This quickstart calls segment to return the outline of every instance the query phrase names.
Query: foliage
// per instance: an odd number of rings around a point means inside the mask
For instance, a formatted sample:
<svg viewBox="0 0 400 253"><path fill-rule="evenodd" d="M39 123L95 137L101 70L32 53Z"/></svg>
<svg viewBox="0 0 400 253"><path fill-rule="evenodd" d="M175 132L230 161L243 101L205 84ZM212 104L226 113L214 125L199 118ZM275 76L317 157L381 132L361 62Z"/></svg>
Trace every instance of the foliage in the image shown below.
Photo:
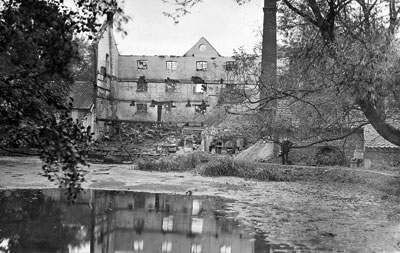
<svg viewBox="0 0 400 253"><path fill-rule="evenodd" d="M340 168L320 168L305 166L307 167L294 167L282 165L269 164L251 163L245 161L233 159L230 157L224 156L220 156L201 166L201 174L205 176L217 177L218 176L232 176L258 180L261 181L284 181L288 182L299 181L312 181L329 182L352 183L365 183L365 180L353 171Z"/></svg>
<svg viewBox="0 0 400 253"><path fill-rule="evenodd" d="M53 252L71 245L79 245L90 240L89 234L82 238L78 236L77 231L81 226L66 226L68 219L65 215L68 209L75 206L68 206L46 196L38 190L19 190L15 191L5 191L0 193L0 198L1 208L0 213L2 218L0 224L2 228L0 232L0 243L2 239L10 239L7 246L8 250L2 249L5 252ZM78 206L80 212L75 218L81 222L80 225L90 227L90 209L86 206L82 208Z"/></svg>
<svg viewBox="0 0 400 253"><path fill-rule="evenodd" d="M254 176L255 170L253 165L245 161L239 161L235 160L230 156L216 156L208 162L201 166L201 174L208 176L235 176L249 178L253 178Z"/></svg>
<svg viewBox="0 0 400 253"><path fill-rule="evenodd" d="M138 170L151 171L169 172L172 171L181 171L182 169L179 165L179 164L176 160L171 158L172 157L166 156L168 157L163 157L159 159L142 159L138 161Z"/></svg>
<svg viewBox="0 0 400 253"><path fill-rule="evenodd" d="M393 7L375 3L367 6L365 1L334 1L318 2L312 1L307 5L298 5L291 1L284 1L280 11L292 14L281 17L281 30L287 35L286 54L289 66L289 70L281 79L276 89L271 89L267 93L273 97L280 96L289 102L291 110L296 117L299 125L304 126L301 130L310 136L319 128L329 132L337 131L339 136L345 136L349 133L345 129L357 129L370 122L382 136L391 142L399 144L397 136L400 132L392 127L387 120L397 113L400 104L394 102L399 92L396 83L396 72L399 67L398 63L399 55L396 49L396 42L392 36L397 23L392 23L398 16L392 11L395 1L389 1ZM392 21L385 21L389 16Z"/></svg>
<svg viewBox="0 0 400 253"><path fill-rule="evenodd" d="M93 70L94 66L93 65L93 50L91 45L89 41L81 38L76 38L72 41L77 49L78 53L78 59L73 60L71 68L72 75L74 80L85 81L91 81L93 82L94 77Z"/></svg>
<svg viewBox="0 0 400 253"><path fill-rule="evenodd" d="M118 8L116 1L77 1L75 10L65 7L63 1L51 0L1 0L0 5L0 131L0 148L9 151L26 147L38 150L44 162L43 168L45 176L52 180L57 180L61 186L68 186L73 197L79 189L83 178L79 170L79 166L85 165L84 149L90 139L90 134L83 129L69 118L69 112L72 105L68 98L73 79L73 63L79 61L79 51L77 45L73 40L76 35L89 35L97 30L99 26L97 17L112 11L123 16L122 9Z"/></svg>
<svg viewBox="0 0 400 253"><path fill-rule="evenodd" d="M211 155L209 153L202 151L195 151L191 152L176 156L176 159L179 163L181 167L188 169L194 169L200 165L207 162L211 159Z"/></svg>
<svg viewBox="0 0 400 253"><path fill-rule="evenodd" d="M201 151L196 151L188 153L173 156L172 155L164 157L157 159L142 159L138 161L138 169L146 171L161 171L165 172L172 171L185 171L193 169L202 164L208 162L211 158L211 154Z"/></svg>

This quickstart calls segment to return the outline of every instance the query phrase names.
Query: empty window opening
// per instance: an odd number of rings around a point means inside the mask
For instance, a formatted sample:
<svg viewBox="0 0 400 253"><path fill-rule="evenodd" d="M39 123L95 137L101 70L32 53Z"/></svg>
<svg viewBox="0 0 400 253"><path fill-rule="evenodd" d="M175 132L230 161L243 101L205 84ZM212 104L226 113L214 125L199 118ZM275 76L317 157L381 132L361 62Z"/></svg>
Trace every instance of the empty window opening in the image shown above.
<svg viewBox="0 0 400 253"><path fill-rule="evenodd" d="M172 251L172 242L170 241L163 241L162 244L162 253L171 253Z"/></svg>
<svg viewBox="0 0 400 253"><path fill-rule="evenodd" d="M192 244L191 247L191 253L201 253L202 248L200 244Z"/></svg>
<svg viewBox="0 0 400 253"><path fill-rule="evenodd" d="M140 69L148 69L148 61L146 60L138 60L137 63L137 68Z"/></svg>
<svg viewBox="0 0 400 253"><path fill-rule="evenodd" d="M100 68L100 73L102 76L106 76L107 75L107 71L106 67L102 66Z"/></svg>
<svg viewBox="0 0 400 253"><path fill-rule="evenodd" d="M138 79L137 84L137 92L147 92L148 88L148 86L147 81L146 81L144 76L142 76Z"/></svg>
<svg viewBox="0 0 400 253"><path fill-rule="evenodd" d="M166 61L166 70L170 70L174 71L177 70L177 62L175 61Z"/></svg>
<svg viewBox="0 0 400 253"><path fill-rule="evenodd" d="M173 92L177 92L177 83L179 83L179 81L177 80L173 80L175 79L166 78L168 79L165 79L166 88L166 92L169 93Z"/></svg>
<svg viewBox="0 0 400 253"><path fill-rule="evenodd" d="M143 252L144 241L142 240L135 240L133 244L133 252Z"/></svg>
<svg viewBox="0 0 400 253"><path fill-rule="evenodd" d="M162 230L165 232L169 232L173 231L173 216L163 217Z"/></svg>
<svg viewBox="0 0 400 253"><path fill-rule="evenodd" d="M225 64L225 70L228 71L232 71L236 69L236 65L235 61L227 61Z"/></svg>
<svg viewBox="0 0 400 253"><path fill-rule="evenodd" d="M207 92L207 85L205 84L195 84L194 91L194 93L202 93Z"/></svg>
<svg viewBox="0 0 400 253"><path fill-rule="evenodd" d="M208 105L203 101L201 104L197 105L195 105L195 113L202 114L206 114L207 109Z"/></svg>
<svg viewBox="0 0 400 253"><path fill-rule="evenodd" d="M137 113L140 114L146 114L147 112L147 104L137 104Z"/></svg>
<svg viewBox="0 0 400 253"><path fill-rule="evenodd" d="M232 247L229 245L222 245L220 248L220 253L231 253L232 251Z"/></svg>
<svg viewBox="0 0 400 253"><path fill-rule="evenodd" d="M166 92L169 93L176 92L177 88L176 90L176 84L174 83L166 83Z"/></svg>
<svg viewBox="0 0 400 253"><path fill-rule="evenodd" d="M203 71L207 70L207 61L197 61L196 64L196 70L199 71Z"/></svg>

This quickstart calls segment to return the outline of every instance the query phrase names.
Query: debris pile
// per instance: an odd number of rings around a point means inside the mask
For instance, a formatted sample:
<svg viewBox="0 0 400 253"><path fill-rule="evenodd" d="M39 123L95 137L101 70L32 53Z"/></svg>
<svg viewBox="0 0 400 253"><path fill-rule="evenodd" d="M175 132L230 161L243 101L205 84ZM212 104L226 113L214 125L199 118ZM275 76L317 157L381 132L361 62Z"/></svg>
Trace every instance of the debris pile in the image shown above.
<svg viewBox="0 0 400 253"><path fill-rule="evenodd" d="M89 152L89 159L93 161L115 163L131 163L142 157L158 157L176 152L181 141L181 132L179 127L171 124L143 124L121 123L116 129L116 133L106 135L101 139L95 142L92 146Z"/></svg>

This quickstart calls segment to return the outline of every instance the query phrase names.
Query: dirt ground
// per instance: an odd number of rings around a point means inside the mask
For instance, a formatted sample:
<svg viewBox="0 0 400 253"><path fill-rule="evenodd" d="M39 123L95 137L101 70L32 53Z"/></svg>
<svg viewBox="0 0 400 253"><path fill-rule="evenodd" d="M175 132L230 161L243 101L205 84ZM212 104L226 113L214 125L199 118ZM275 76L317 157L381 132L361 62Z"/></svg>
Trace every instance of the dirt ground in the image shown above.
<svg viewBox="0 0 400 253"><path fill-rule="evenodd" d="M186 194L189 190L194 195L220 196L235 200L227 206L233 215L244 223L254 226L265 234L267 239L273 243L303 244L317 252L400 252L400 208L398 199L380 190L364 184L313 181L303 182L263 182L231 177L203 177L193 172L171 173L137 171L132 165L120 165L92 164L87 170L85 188L126 190L180 194ZM40 175L41 161L35 158L11 157L0 157L0 188L4 189L23 188L47 188L56 186ZM367 174L371 181L375 178L395 178L399 172L362 171L362 169L356 172Z"/></svg>

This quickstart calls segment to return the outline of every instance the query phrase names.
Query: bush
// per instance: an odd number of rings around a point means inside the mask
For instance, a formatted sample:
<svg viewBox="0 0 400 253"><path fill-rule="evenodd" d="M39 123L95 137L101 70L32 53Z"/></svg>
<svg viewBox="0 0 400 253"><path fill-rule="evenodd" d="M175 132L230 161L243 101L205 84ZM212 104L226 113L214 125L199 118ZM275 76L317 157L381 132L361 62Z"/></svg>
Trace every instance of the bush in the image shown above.
<svg viewBox="0 0 400 253"><path fill-rule="evenodd" d="M138 161L138 169L146 171L161 171L165 172L172 171L185 171L190 170L196 168L200 164L206 163L211 159L211 155L205 152L201 151L196 151L194 152L188 153L180 155L162 157L158 159L142 159Z"/></svg>
<svg viewBox="0 0 400 253"><path fill-rule="evenodd" d="M195 152L186 153L175 157L176 160L180 165L183 169L193 169L200 165L201 164L206 163L210 160L212 156L208 153L203 151L193 151Z"/></svg>
<svg viewBox="0 0 400 253"><path fill-rule="evenodd" d="M241 177L250 178L254 177L255 173L255 168L248 163L244 161L236 160L229 156L220 156L216 157L203 165L200 172L202 175L209 176L236 176Z"/></svg>
<svg viewBox="0 0 400 253"><path fill-rule="evenodd" d="M162 171L166 172L171 171L181 171L181 169L178 162L168 157L163 157L157 160L146 159L142 159L138 161L138 168L139 170L150 171Z"/></svg>

